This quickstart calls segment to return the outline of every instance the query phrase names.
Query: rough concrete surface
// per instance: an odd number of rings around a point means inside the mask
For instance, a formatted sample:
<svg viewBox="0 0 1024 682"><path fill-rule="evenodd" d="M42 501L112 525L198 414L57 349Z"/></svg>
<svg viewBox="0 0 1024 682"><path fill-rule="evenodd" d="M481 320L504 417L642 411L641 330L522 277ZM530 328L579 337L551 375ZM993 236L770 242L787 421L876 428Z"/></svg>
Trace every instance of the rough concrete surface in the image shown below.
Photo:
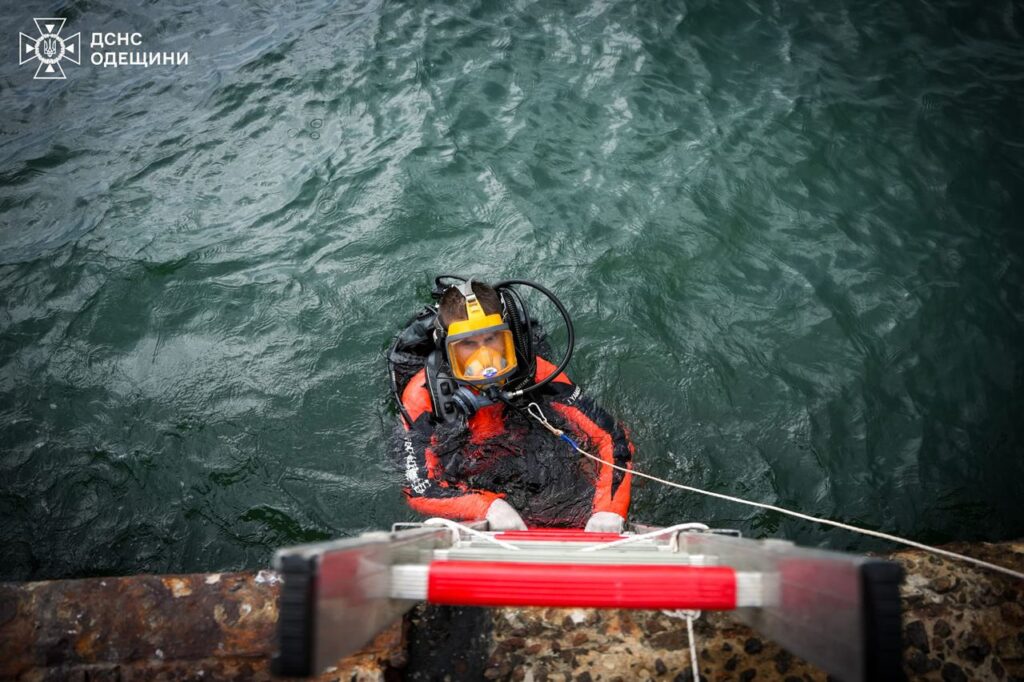
<svg viewBox="0 0 1024 682"><path fill-rule="evenodd" d="M271 680L269 656L273 652L280 581L275 573L264 571L257 573L238 573L124 577L0 584L0 679L34 681L67 680ZM381 634L361 652L340 662L336 671L322 679L381 679L381 670L404 667L403 623L398 623Z"/></svg>
<svg viewBox="0 0 1024 682"><path fill-rule="evenodd" d="M0 585L0 680L269 680L280 584L276 573L250 573L102 578ZM358 653L320 676L320 680L481 679L603 681L692 679L686 621L658 611L521 608L482 609L420 605ZM911 680L1024 680L1024 581L915 551L890 554L908 573L902 589L904 670ZM827 675L722 613L703 613L694 626L702 680L825 680ZM1024 541L998 544L960 543L947 548L1024 571Z"/></svg>

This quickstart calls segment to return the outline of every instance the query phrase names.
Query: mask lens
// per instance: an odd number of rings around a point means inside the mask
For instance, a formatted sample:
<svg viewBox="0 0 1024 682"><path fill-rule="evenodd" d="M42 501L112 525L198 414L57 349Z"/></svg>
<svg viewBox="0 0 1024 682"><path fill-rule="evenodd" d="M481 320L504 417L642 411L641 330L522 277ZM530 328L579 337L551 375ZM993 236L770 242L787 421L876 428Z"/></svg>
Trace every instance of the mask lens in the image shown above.
<svg viewBox="0 0 1024 682"><path fill-rule="evenodd" d="M516 365L515 355L510 332L507 328L486 328L477 333L448 339L447 350L454 378L476 385L485 386L501 382L511 374Z"/></svg>

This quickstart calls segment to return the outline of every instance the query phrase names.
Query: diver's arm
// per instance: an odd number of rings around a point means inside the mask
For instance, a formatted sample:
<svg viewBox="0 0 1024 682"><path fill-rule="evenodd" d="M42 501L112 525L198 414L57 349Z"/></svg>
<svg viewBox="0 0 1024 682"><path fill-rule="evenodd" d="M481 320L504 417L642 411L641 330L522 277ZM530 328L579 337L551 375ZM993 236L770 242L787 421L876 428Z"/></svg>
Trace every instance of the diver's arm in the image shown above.
<svg viewBox="0 0 1024 682"><path fill-rule="evenodd" d="M443 468L433 449L434 431L430 418L432 412L429 394L425 388L425 374L423 370L412 377L403 391L402 400L412 422L412 428L402 420L405 429L403 446L406 484L403 490L409 506L423 515L466 520L483 519L487 517L493 502L503 496L489 491L472 490L465 486L451 485L443 479Z"/></svg>
<svg viewBox="0 0 1024 682"><path fill-rule="evenodd" d="M578 435L583 434L596 446L597 452L591 453L600 457L603 462L631 469L635 449L623 426L587 396L562 373L542 390L551 401L553 408L572 424ZM595 485L592 513L611 512L625 518L629 508L632 474L601 465ZM544 378L554 369L554 365L538 356L537 378Z"/></svg>
<svg viewBox="0 0 1024 682"><path fill-rule="evenodd" d="M417 489L415 483L404 488L408 504L415 511L426 516L448 518L456 520L479 520L487 517L493 502L501 500L499 494L482 491L476 492L464 492L456 487L451 487L443 482L429 481L424 487Z"/></svg>

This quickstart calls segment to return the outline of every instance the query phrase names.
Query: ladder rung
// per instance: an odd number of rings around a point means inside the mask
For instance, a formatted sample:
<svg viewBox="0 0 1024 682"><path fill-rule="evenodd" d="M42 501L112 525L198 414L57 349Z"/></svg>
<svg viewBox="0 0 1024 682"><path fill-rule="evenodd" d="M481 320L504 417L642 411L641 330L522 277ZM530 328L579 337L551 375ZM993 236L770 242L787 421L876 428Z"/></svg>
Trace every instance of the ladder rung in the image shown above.
<svg viewBox="0 0 1024 682"><path fill-rule="evenodd" d="M763 606L762 574L737 572L731 568L657 565L589 565L512 562L434 561L427 565L398 565L391 568L391 596L400 599L426 599L429 603L470 606L537 606L615 608L729 610L739 607Z"/></svg>
<svg viewBox="0 0 1024 682"><path fill-rule="evenodd" d="M719 565L717 557L713 555L674 553L664 550L640 548L627 548L604 550L599 552L553 551L547 547L523 543L519 543L520 551L508 551L485 544L470 546L459 545L448 549L433 550L432 555L434 560L480 561L493 561L529 563L565 564L570 561L574 564L644 564L706 566Z"/></svg>
<svg viewBox="0 0 1024 682"><path fill-rule="evenodd" d="M533 548L551 551L576 552L582 549L587 543L580 541L546 540L516 540L514 544L522 549ZM658 543L650 541L638 541L624 546L601 550L601 553L626 550L635 551L660 552L668 550L669 546L665 543ZM496 545L485 540L473 538L456 542L452 547L463 548L473 548L494 549Z"/></svg>
<svg viewBox="0 0 1024 682"><path fill-rule="evenodd" d="M611 542L626 537L617 533L587 532L581 529L563 528L536 528L523 531L506 531L496 534L494 538L505 541L549 541L572 542Z"/></svg>

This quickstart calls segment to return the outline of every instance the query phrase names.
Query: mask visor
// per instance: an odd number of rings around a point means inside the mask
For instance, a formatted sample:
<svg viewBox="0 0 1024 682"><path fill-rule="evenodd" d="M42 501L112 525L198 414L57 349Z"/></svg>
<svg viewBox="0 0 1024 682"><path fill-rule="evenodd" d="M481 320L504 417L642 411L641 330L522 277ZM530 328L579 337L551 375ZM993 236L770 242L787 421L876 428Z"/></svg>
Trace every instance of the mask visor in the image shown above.
<svg viewBox="0 0 1024 682"><path fill-rule="evenodd" d="M515 371L517 363L512 335L507 325L502 324L447 336L446 348L453 377L459 381L481 387L502 383Z"/></svg>

